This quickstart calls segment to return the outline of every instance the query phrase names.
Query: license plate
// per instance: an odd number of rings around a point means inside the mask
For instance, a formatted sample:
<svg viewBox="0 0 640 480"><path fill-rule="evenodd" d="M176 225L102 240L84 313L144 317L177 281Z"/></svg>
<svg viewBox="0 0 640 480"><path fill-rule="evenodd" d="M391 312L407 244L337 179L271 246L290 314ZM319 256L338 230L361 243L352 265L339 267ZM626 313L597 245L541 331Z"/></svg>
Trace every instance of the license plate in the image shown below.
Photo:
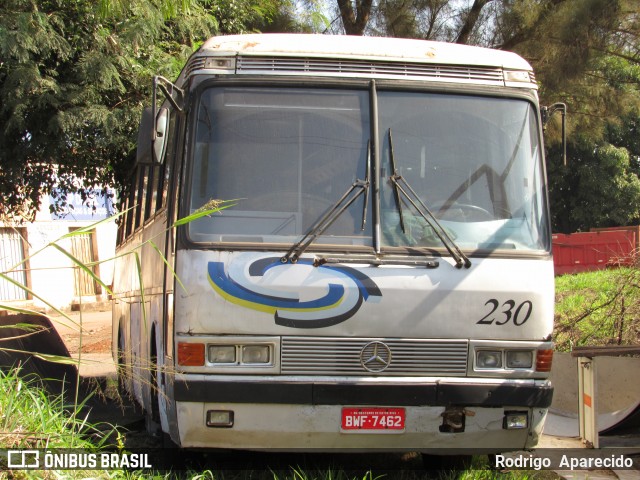
<svg viewBox="0 0 640 480"><path fill-rule="evenodd" d="M393 432L398 433L404 431L405 427L405 408L355 407L345 407L342 409L341 422L341 431L354 433L359 432L373 432L371 433Z"/></svg>

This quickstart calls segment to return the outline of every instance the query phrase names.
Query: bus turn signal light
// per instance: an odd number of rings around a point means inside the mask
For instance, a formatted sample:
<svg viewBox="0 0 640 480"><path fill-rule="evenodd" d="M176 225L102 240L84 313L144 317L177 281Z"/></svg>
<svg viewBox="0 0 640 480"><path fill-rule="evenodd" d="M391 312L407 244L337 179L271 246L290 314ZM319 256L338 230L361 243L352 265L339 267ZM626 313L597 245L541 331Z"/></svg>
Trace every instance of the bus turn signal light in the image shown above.
<svg viewBox="0 0 640 480"><path fill-rule="evenodd" d="M200 343L194 343L178 342L178 364L182 366L203 366L205 363L205 345Z"/></svg>
<svg viewBox="0 0 640 480"><path fill-rule="evenodd" d="M547 349L545 350L537 350L536 363L536 372L549 372L551 371L553 355L553 349Z"/></svg>

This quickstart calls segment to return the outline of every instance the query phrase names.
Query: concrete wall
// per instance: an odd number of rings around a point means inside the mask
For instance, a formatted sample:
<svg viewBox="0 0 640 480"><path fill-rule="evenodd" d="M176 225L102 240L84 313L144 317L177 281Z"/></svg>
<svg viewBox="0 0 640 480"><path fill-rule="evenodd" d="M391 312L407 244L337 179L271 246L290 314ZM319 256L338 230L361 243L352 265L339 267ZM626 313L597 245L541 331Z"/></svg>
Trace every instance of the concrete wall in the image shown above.
<svg viewBox="0 0 640 480"><path fill-rule="evenodd" d="M596 384L596 400L599 413L620 411L627 408L640 400L640 358L624 357L597 357ZM570 353L560 353L556 352L554 356L551 375L551 380L554 386L554 395L552 408L558 411L576 413L578 412L578 384L577 359L571 357Z"/></svg>
<svg viewBox="0 0 640 480"><path fill-rule="evenodd" d="M54 243L71 254L71 238L62 239L63 236L69 233L70 229L84 227L95 224L100 218L93 220L54 219L49 211L49 199L45 197L33 223L18 225L26 234L27 245L25 254L29 259L29 274L28 287L36 294L28 302L19 302L21 306L32 306L49 311L53 307L61 309L72 308L80 303L85 304L108 301L108 293L103 289L102 294L77 297L74 290L74 262L62 252L49 244ZM112 285L117 228L114 220L95 226L94 256L101 262L98 268L99 278L107 285Z"/></svg>

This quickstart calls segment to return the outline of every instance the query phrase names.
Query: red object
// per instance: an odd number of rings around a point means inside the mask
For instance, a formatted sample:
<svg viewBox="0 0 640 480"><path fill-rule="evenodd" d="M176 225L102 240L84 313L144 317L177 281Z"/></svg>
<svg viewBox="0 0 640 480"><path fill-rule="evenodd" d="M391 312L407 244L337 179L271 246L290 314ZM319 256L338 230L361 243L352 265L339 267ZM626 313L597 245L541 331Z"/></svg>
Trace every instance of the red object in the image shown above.
<svg viewBox="0 0 640 480"><path fill-rule="evenodd" d="M550 372L552 367L553 353L553 349L546 349L544 350L537 350L536 363L536 372Z"/></svg>
<svg viewBox="0 0 640 480"><path fill-rule="evenodd" d="M202 366L205 362L205 345L201 343L196 343L178 342L178 364L184 366Z"/></svg>
<svg viewBox="0 0 640 480"><path fill-rule="evenodd" d="M552 234L555 274L557 275L602 269L616 266L633 264L633 254L635 253L639 231L638 227L620 227L608 229L598 229L594 231L569 234Z"/></svg>
<svg viewBox="0 0 640 480"><path fill-rule="evenodd" d="M343 431L403 431L405 428L405 418L405 408L360 407L352 408L343 406L342 413L341 427Z"/></svg>

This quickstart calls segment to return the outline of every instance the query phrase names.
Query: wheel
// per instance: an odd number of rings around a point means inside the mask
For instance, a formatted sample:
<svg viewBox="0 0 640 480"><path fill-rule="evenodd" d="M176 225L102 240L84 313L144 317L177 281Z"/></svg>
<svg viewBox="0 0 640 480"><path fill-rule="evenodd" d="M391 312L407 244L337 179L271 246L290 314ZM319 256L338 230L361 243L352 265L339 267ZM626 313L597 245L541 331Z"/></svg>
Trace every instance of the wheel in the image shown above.
<svg viewBox="0 0 640 480"><path fill-rule="evenodd" d="M161 436L162 432L160 416L160 406L159 401L160 397L161 373L158 363L157 349L156 344L155 331L152 331L151 339L149 365L149 378L150 400L150 406L145 412L145 422L147 433L155 437Z"/></svg>
<svg viewBox="0 0 640 480"><path fill-rule="evenodd" d="M117 360L116 371L118 383L118 391L121 397L129 394L129 377L127 371L125 352L124 336L123 335L122 328L119 328L117 348Z"/></svg>

